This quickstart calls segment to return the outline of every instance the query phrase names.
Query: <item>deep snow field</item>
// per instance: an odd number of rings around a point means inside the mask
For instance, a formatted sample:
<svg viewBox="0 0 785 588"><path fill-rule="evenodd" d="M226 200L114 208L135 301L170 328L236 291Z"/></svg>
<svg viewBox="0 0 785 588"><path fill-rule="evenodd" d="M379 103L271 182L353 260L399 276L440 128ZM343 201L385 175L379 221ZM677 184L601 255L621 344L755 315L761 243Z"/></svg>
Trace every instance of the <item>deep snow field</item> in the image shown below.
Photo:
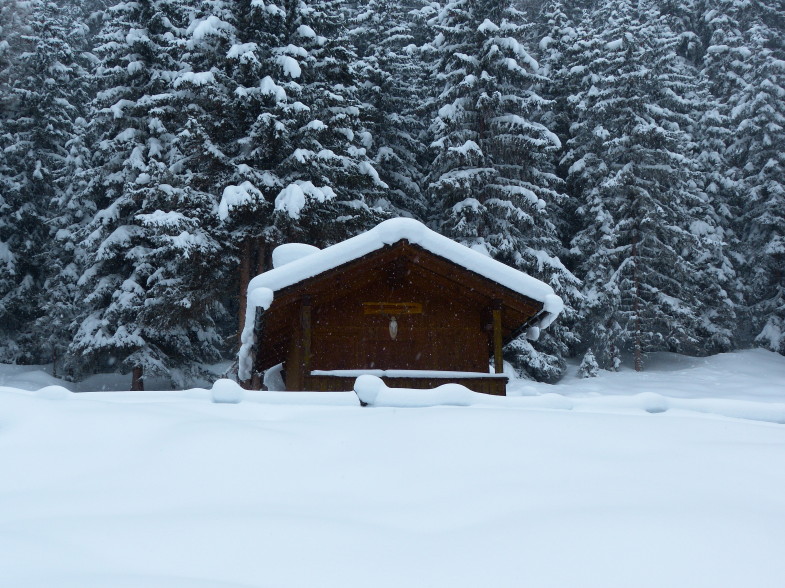
<svg viewBox="0 0 785 588"><path fill-rule="evenodd" d="M247 393L240 404L213 404L210 390L72 393L40 369L0 365L0 588L494 587L759 588L785 586L785 357L757 349L700 359L663 354L652 357L644 374L626 370L583 381L570 374L558 386L515 381L507 398L483 397L469 406L438 406L422 408L360 407L354 393ZM127 377L104 376L91 382L98 388L127 386Z"/></svg>

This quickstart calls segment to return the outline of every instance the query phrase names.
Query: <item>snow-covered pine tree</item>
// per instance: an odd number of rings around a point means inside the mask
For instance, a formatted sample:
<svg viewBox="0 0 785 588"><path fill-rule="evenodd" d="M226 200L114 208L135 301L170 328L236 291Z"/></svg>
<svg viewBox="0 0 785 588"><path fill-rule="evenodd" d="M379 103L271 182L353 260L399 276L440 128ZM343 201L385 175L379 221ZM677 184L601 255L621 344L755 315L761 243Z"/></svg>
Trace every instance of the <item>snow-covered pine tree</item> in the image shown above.
<svg viewBox="0 0 785 588"><path fill-rule="evenodd" d="M287 31L287 13L283 6L274 2L262 3L231 3L228 15L222 3L220 13L203 14L201 18L228 24L219 28L230 43L222 52L217 50L217 34L210 35L215 49L205 56L220 79L220 89L213 90L211 94L222 93L223 105L212 109L215 125L214 142L217 150L227 159L226 176L221 177L216 189L221 198L218 213L222 228L227 234L226 260L231 267L237 268L235 287L239 335L245 322L246 288L252 276L267 269L270 250L282 239L274 225L273 202L284 185L277 168L290 151L290 134L307 109L289 98L286 90L293 91L298 87L296 79L285 73L284 66L295 72L289 56L274 50L287 44L281 43Z"/></svg>
<svg viewBox="0 0 785 588"><path fill-rule="evenodd" d="M97 74L100 84L91 131L96 148L90 194L98 212L85 228L81 254L86 263L78 284L91 313L82 321L69 350L70 367L77 373L112 368L132 372L132 389L141 389L145 375L164 375L179 384L177 368L195 367L218 357L214 315L218 247L208 221L216 204L210 195L192 185L181 140L182 105L175 82L188 68L180 62L182 37L187 25L187 11L175 0L154 0L132 3L120 2L108 8L108 17L96 51L101 61Z"/></svg>
<svg viewBox="0 0 785 588"><path fill-rule="evenodd" d="M427 30L424 17L430 7L424 0L409 0L402 2L387 0L372 0L361 5L352 18L351 38L358 50L359 73L361 77L360 97L364 104L364 122L373 140L369 154L384 183L389 187L377 205L397 216L410 216L423 220L427 207L421 189L424 175L424 157L427 151L424 138L427 125L421 98L425 96L425 69L420 46Z"/></svg>
<svg viewBox="0 0 785 588"><path fill-rule="evenodd" d="M737 338L743 347L754 343L782 352L782 253L776 253L782 241L783 214L782 183L782 157L775 145L782 140L782 100L773 97L781 96L783 85L778 64L783 58L782 36L785 19L780 2L747 3L730 0L704 0L699 6L701 19L700 36L706 48L703 60L703 73L708 82L715 107L707 112L716 122L707 136L715 136L717 165L707 173L713 189L724 201L724 214L727 219L726 232L738 275L735 289L744 296L744 309L738 311Z"/></svg>
<svg viewBox="0 0 785 588"><path fill-rule="evenodd" d="M698 175L699 189L689 213L692 220L689 228L699 241L700 247L694 249L692 258L696 268L695 279L701 301L702 317L700 353L715 353L731 350L739 345L739 313L743 306L742 290L739 286L738 263L734 252L737 246L737 238L732 228L734 220L729 203L733 200L736 184L729 179L726 155L726 142L729 136L728 121L721 104L708 91L707 80L701 71L692 70L692 83L685 82L688 100L693 106L694 118L688 128L695 144L695 162Z"/></svg>
<svg viewBox="0 0 785 588"><path fill-rule="evenodd" d="M672 35L676 37L675 52L680 56L686 59L693 66L699 67L705 48L700 37L700 29L701 11L699 7L702 0L657 0L655 6L670 30Z"/></svg>
<svg viewBox="0 0 785 588"><path fill-rule="evenodd" d="M693 148L686 154L694 166L696 189L687 195L689 230L700 243L689 255L695 266L694 289L698 294L702 314L699 331L700 344L697 353L714 353L728 350L738 345L738 313L741 301L735 258L732 253L736 236L730 228L733 217L728 206L733 194L733 183L728 181L725 143L729 135L727 111L711 93L708 79L703 68L703 59L706 54L699 3L694 0L679 3L670 1L657 3L662 20L657 37L677 55L666 55L661 82L664 91L662 103L681 130L685 131Z"/></svg>
<svg viewBox="0 0 785 588"><path fill-rule="evenodd" d="M15 307L18 303L20 290L24 285L19 276L23 270L17 266L22 262L19 249L25 246L26 238L15 217L24 203L18 198L19 184L16 161L6 153L6 149L13 146L14 137L10 132L18 105L18 98L13 91L19 57L24 50L22 35L29 31L28 18L16 2L0 3L0 74L0 338L0 361L13 362L23 358L24 352L16 340L22 326L15 318Z"/></svg>
<svg viewBox="0 0 785 588"><path fill-rule="evenodd" d="M706 88L705 104L700 122L699 157L705 192L713 203L719 219L718 225L722 231L729 263L725 265L725 275L733 274L732 283L728 289L736 301L732 345L749 346L755 334L751 316L746 302L750 296L748 278L742 274L746 261L741 243L738 219L742 213L739 207L743 206L742 187L739 179L732 169L729 147L733 140L734 131L732 117L733 97L742 92L744 81L739 68L749 55L742 37L741 26L749 18L743 4L732 0L703 0L696 5L697 16L696 27L702 52L700 64L700 79ZM717 348L711 344L710 351Z"/></svg>
<svg viewBox="0 0 785 588"><path fill-rule="evenodd" d="M222 210L243 214L242 202L255 206L265 206L258 200L259 194L274 205L275 228L248 230L252 233L267 232L270 243L301 240L318 245L332 244L365 228L376 218L369 205L385 187L367 155L370 136L361 123L362 105L357 96L356 77L356 55L345 37L344 15L338 2L270 2L245 3L235 6L236 43L231 49L232 75L237 84L236 92L247 104L237 106L240 119L233 123L234 132L240 134L236 142L236 160L242 170L256 170L257 176L231 184Z"/></svg>
<svg viewBox="0 0 785 588"><path fill-rule="evenodd" d="M61 256L52 237L56 234L57 203L62 200L71 183L68 174L69 146L77 133L75 125L86 96L81 90L84 75L70 44L79 33L79 28L72 26L60 5L50 0L33 0L4 6L2 13L3 29L9 32L2 42L2 53L13 56L0 69L1 116L0 121L0 213L0 339L0 361L46 362L59 354L61 346L63 318L52 300L57 298L58 291L50 292L50 280L58 273Z"/></svg>
<svg viewBox="0 0 785 588"><path fill-rule="evenodd" d="M85 195L90 181L91 151L87 135L91 113L91 102L95 89L92 72L94 60L91 51L95 25L100 21L99 2L87 2L77 4L62 4L62 10L58 19L60 26L55 35L66 51L60 53L58 69L63 76L59 101L61 106L68 104L71 120L70 137L64 146L56 194L51 200L48 218L49 235L42 267L44 295L38 300L40 315L32 327L39 336L39 345L46 361L52 361L52 375L69 376L60 371L60 362L65 357L75 329L85 313L77 285L79 263L75 258L80 231L95 211L93 204Z"/></svg>
<svg viewBox="0 0 785 588"><path fill-rule="evenodd" d="M244 321L244 291L251 273L263 271L272 248L281 242L302 241L321 246L333 243L368 227L380 217L369 208L384 188L366 152L372 142L362 123L363 106L356 95L356 57L350 45L341 37L345 32L339 2L234 2L231 12L233 38L223 70L224 85L231 90L220 136L215 142L230 160L230 175L221 187L222 199L218 213L239 258L239 313L241 326Z"/></svg>
<svg viewBox="0 0 785 588"><path fill-rule="evenodd" d="M591 349L589 348L584 355L578 370L578 377L585 378L597 377L599 372L599 366Z"/></svg>
<svg viewBox="0 0 785 588"><path fill-rule="evenodd" d="M337 242L373 226L383 217L381 212L370 207L388 187L381 179L368 155L368 150L373 144L373 138L362 122L364 106L359 98L357 56L349 40L343 3L333 0L314 0L310 2L284 3L286 28L280 45L273 49L284 75L293 82L286 88L289 98L301 114L289 138L291 149L277 167L277 174L284 186L275 199L276 225L281 232L283 241L300 241L322 246Z"/></svg>
<svg viewBox="0 0 785 588"><path fill-rule="evenodd" d="M77 257L79 252L78 243L84 227L95 212L94 203L86 196L92 157L86 138L88 123L82 116L75 119L75 136L66 144L67 154L65 160L64 177L67 181L64 189L53 202L47 261L44 271L44 294L39 301L41 312L35 323L35 330L42 335L41 345L49 354L47 360L52 362L52 373L56 376L70 378L74 374L61 372L60 363L66 356L75 330L86 313L77 283L80 275L79 269L82 265ZM87 99L80 105L89 106L91 100Z"/></svg>
<svg viewBox="0 0 785 588"><path fill-rule="evenodd" d="M551 103L542 116L541 121L558 136L562 147L554 154L556 172L560 178L567 178L566 170L560 164L570 134L573 112L568 100L576 89L571 86L573 76L564 74L574 65L571 51L577 40L577 33L574 23L583 19L583 14L575 3L562 0L551 0L536 11L538 15L537 26L532 29L532 44L537 46L541 72L544 79L540 86L540 95ZM565 186L563 200L558 209L559 213L553 216L552 221L563 247L560 257L571 272L575 272L575 262L568 246L576 228L576 221L570 213L578 207L570 200L576 196L570 193ZM569 355L576 354L581 346L576 323L581 294L573 298L558 322L557 330L564 330Z"/></svg>
<svg viewBox="0 0 785 588"><path fill-rule="evenodd" d="M264 117L266 96L258 86L260 77L254 77L254 65L259 66L258 60L249 60L258 44L244 45L238 41L238 34L267 41L263 31L254 29L257 22L253 14L244 12L251 4L218 1L200 3L196 6L186 6L189 24L181 41L182 54L179 60L183 68L174 81L176 101L182 117L177 143L184 157L180 171L190 189L197 192L203 204L203 227L215 242L220 260L214 267L205 267L214 283L222 283L221 289L211 289L213 297L211 302L220 332L232 347L237 333L232 327L234 320L229 318L244 311L245 303L236 294L244 295L251 270L251 261L258 243L263 257L265 233L272 221L264 197L256 204L232 201L232 216L226 203L216 205L225 191L243 183L263 185L270 175L253 164L253 154L276 149L270 135L248 136L255 121ZM238 264L246 270L237 272Z"/></svg>
<svg viewBox="0 0 785 588"><path fill-rule="evenodd" d="M539 62L544 80L541 93L552 104L542 118L548 123L549 127L559 138L562 145L569 138L570 110L567 105L567 99L573 93L563 85L571 79L565 75L565 65L572 56L570 51L573 47L577 33L572 18L568 15L564 0L551 0L544 5L539 13L537 25L532 31L539 50ZM562 234L567 234L566 229Z"/></svg>
<svg viewBox="0 0 785 588"><path fill-rule="evenodd" d="M573 253L580 262L580 275L584 278L586 299L581 309L579 324L584 325L583 340L592 347L602 367L617 369L622 351L633 352L636 369L642 369L645 351L665 349L691 353L700 351L704 312L698 285L701 281L695 261L706 253L693 220L709 221L697 181L694 145L687 130L692 123L692 113L682 83L686 74L675 50L678 41L652 3L620 0L603 4L593 15L593 27L579 31L564 76L581 89L568 99L575 112L564 162L580 228L573 240Z"/></svg>
<svg viewBox="0 0 785 588"><path fill-rule="evenodd" d="M577 279L560 262L561 247L553 221L559 214L562 184L554 173L553 156L560 146L558 138L538 120L550 104L536 92L543 80L538 64L521 43L526 31L523 15L512 4L475 0L459 0L446 3L432 21L436 34L430 46L437 60L433 74L438 90L433 102L434 119L431 126L433 155L427 189L433 224L438 231L548 282L565 300L569 313L579 296ZM508 346L507 353L519 369L540 380L556 380L563 373L564 359L574 336L557 325L545 332L538 352L523 338Z"/></svg>
<svg viewBox="0 0 785 588"><path fill-rule="evenodd" d="M743 277L748 289L748 302L755 331L754 343L785 355L785 149L785 19L785 9L781 2L768 0L744 6L742 45L736 45L735 52L739 58L731 66L739 77L740 89L729 97L733 136L728 153L732 176L739 185L737 209L740 213L736 230L741 242Z"/></svg>

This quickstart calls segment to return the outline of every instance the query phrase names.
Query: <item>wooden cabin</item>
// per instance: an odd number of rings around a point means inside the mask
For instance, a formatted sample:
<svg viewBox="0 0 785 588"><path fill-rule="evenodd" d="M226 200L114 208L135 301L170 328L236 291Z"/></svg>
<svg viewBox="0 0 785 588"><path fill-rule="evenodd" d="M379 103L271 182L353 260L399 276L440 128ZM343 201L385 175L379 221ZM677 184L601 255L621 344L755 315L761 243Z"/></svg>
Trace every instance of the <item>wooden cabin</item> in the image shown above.
<svg viewBox="0 0 785 588"><path fill-rule="evenodd" d="M249 285L248 310L240 358L240 378L260 389L262 372L280 363L287 390L330 391L352 390L355 377L368 373L380 376L389 387L432 388L447 382L456 382L478 392L505 395L507 378L502 372L502 349L504 344L526 332L535 337L539 327L547 326L561 309L561 300L542 282L435 233L412 219L392 219L357 237L322 250L307 250L303 256L255 277Z"/></svg>

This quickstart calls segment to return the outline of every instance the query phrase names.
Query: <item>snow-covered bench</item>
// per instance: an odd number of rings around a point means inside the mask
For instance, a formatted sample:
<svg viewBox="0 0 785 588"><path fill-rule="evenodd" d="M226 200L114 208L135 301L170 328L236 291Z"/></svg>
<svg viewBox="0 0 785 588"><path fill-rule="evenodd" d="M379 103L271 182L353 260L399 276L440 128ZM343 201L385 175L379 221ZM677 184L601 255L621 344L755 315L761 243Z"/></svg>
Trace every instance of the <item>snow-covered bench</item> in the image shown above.
<svg viewBox="0 0 785 588"><path fill-rule="evenodd" d="M452 406L468 406L488 401L488 397L473 391L459 384L453 383L443 384L431 389L392 388L387 386L380 377L365 374L356 378L353 388L362 406L405 407Z"/></svg>
<svg viewBox="0 0 785 588"><path fill-rule="evenodd" d="M507 375L492 373L452 371L418 370L407 370L391 369L387 370L371 369L352 369L350 370L311 370L307 389L314 389L336 391L348 391L353 389L355 381L358 377L365 375L373 376L380 379L387 387L424 390L431 389L449 383L458 384L475 392L504 396L508 380Z"/></svg>

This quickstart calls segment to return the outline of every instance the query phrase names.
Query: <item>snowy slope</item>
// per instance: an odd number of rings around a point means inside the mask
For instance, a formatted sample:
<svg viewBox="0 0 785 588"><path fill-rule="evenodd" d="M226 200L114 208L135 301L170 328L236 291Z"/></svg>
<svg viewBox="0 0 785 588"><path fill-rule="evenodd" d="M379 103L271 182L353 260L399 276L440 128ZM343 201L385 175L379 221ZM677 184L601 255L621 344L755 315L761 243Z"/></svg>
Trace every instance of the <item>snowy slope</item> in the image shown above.
<svg viewBox="0 0 785 588"><path fill-rule="evenodd" d="M44 375L0 365L0 585L18 588L160 588L480 586L509 587L780 587L785 576L785 425L772 422L785 406L785 357L752 350L705 359L658 356L650 372L609 374L587 381L570 378L559 386L514 382L515 397L470 406L411 409L360 408L354 395L341 393L250 393L237 405L210 403L210 391L72 394ZM754 407L770 419L733 418L674 404L697 401L711 407ZM666 412L648 411L658 402Z"/></svg>

